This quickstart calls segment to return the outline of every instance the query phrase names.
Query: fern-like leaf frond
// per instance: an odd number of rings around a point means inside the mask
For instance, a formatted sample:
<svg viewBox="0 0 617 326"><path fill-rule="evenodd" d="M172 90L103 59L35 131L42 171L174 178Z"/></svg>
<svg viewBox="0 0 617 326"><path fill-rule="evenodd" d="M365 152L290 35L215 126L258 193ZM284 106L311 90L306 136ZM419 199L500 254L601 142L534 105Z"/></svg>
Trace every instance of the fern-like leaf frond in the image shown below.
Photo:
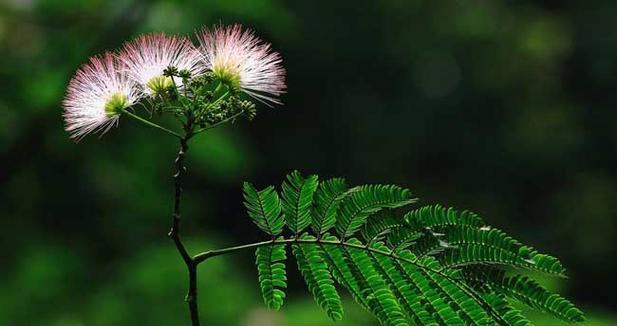
<svg viewBox="0 0 617 326"><path fill-rule="evenodd" d="M287 176L287 180L282 184L282 208L288 228L296 235L300 234L311 222L311 208L314 193L318 185L318 179L316 175L311 175L305 179L298 171L294 171Z"/></svg>
<svg viewBox="0 0 617 326"><path fill-rule="evenodd" d="M336 214L339 207L340 201L347 188L345 180L340 178L333 178L320 183L320 184L314 196L314 207L312 217L313 218L311 226L315 233L319 236L323 234L333 227L336 221Z"/></svg>
<svg viewBox="0 0 617 326"><path fill-rule="evenodd" d="M384 279L384 275L376 271L370 253L362 249L346 247L342 249L348 256L349 261L353 266L356 271L356 278L360 280L359 283L364 285L363 294L367 299L370 309L384 325L393 326L410 325L396 297ZM348 243L357 245L361 245L361 241L351 238Z"/></svg>
<svg viewBox="0 0 617 326"><path fill-rule="evenodd" d="M343 238L351 236L363 226L367 218L385 208L395 208L404 206L412 203L416 200L411 197L411 191L394 185L365 185L352 190L350 194L344 198L340 206L335 227L338 234Z"/></svg>
<svg viewBox="0 0 617 326"><path fill-rule="evenodd" d="M270 235L275 236L281 233L284 226L284 221L281 215L281 204L278 194L272 186L266 188L258 192L253 185L245 181L243 188L244 190L244 203L247 209L248 213L252 220L258 227L262 231Z"/></svg>
<svg viewBox="0 0 617 326"><path fill-rule="evenodd" d="M298 267L308 287L314 298L319 305L333 321L341 320L343 316L343 309L341 300L334 286L334 280L329 270L321 247L316 244L296 244L292 245L294 255L298 263ZM306 234L300 237L303 240L316 240L316 238Z"/></svg>
<svg viewBox="0 0 617 326"><path fill-rule="evenodd" d="M518 267L559 276L565 275L565 269L558 259L544 254L539 253L529 246L525 246L499 229L484 226L478 215L467 211L460 213L452 209L448 209L438 206L429 206L413 211L406 215L411 224L424 227L426 236L416 249L426 254L436 254L442 252L440 258L443 265L449 267L457 267L472 264L498 264Z"/></svg>
<svg viewBox="0 0 617 326"><path fill-rule="evenodd" d="M397 229L403 228L406 224L404 220L396 215L396 213L392 210L386 209L374 214L361 229L361 234L364 240L370 243L380 239Z"/></svg>
<svg viewBox="0 0 617 326"><path fill-rule="evenodd" d="M407 222L415 228L429 228L453 225L466 225L478 227L484 226L484 223L478 215L468 211L464 211L459 214L458 211L452 208L446 208L440 205L434 205L430 206L425 206L411 211L404 216Z"/></svg>
<svg viewBox="0 0 617 326"><path fill-rule="evenodd" d="M426 305L429 310L433 312L434 316L439 320L441 325L464 325L463 321L458 314L444 299L439 290L427 276L417 265L409 263L409 261L405 261L397 260L396 263L401 271L406 275L408 279L417 289L421 296L426 299ZM411 253L405 250L401 250L396 254L411 261L415 261L417 259Z"/></svg>
<svg viewBox="0 0 617 326"><path fill-rule="evenodd" d="M422 232L412 229L408 227L398 227L392 229L386 237L387 243L388 246L395 251L399 249L404 249L408 247L418 241L423 236Z"/></svg>
<svg viewBox="0 0 617 326"><path fill-rule="evenodd" d="M541 253L521 243L500 230L487 226L477 214L436 205L423 207L398 215L400 208L414 202L409 190L394 185L365 185L348 189L343 179L330 179L319 184L316 176L303 177L297 170L288 175L282 186L281 198L272 186L258 192L251 184L244 184L244 197L249 216L260 229L271 236L271 240L255 244L260 285L266 306L277 310L282 306L286 288L285 247L289 245L308 288L318 304L332 320L340 320L344 313L336 285L348 291L356 302L374 315L382 325L481 326L529 326L533 325L520 311L512 307L507 299L513 299L567 321L578 322L584 320L582 312L569 301L545 289L528 276L505 274L514 268L564 277L565 269L558 259ZM292 232L290 236L280 236L285 226Z"/></svg>
<svg viewBox="0 0 617 326"><path fill-rule="evenodd" d="M370 310L366 299L363 293L364 283L356 278L355 266L349 262L346 253L338 246L320 244L322 247L324 253L324 257L327 261L332 274L338 283L347 289L355 301L365 308ZM339 241L337 238L326 233L322 238L322 239L331 243Z"/></svg>
<svg viewBox="0 0 617 326"><path fill-rule="evenodd" d="M482 293L482 297L489 305L495 309L507 324L509 326L533 326L534 324L523 316L519 310L511 306L504 297L505 296L492 292L486 292Z"/></svg>
<svg viewBox="0 0 617 326"><path fill-rule="evenodd" d="M279 310L283 304L285 296L285 290L287 287L287 281L285 263L286 258L285 245L281 244L274 244L256 248L256 262L260 287L264 301L269 309Z"/></svg>
<svg viewBox="0 0 617 326"><path fill-rule="evenodd" d="M497 291L507 296L515 299L527 305L532 308L549 313L560 319L570 322L580 322L584 321L584 314L569 301L557 294L550 292L535 281L524 275L519 275L507 276L505 271L492 268L481 267L466 270L464 275L468 278L477 282L484 282Z"/></svg>
<svg viewBox="0 0 617 326"><path fill-rule="evenodd" d="M370 252L378 269L385 277L389 287L399 300L401 306L408 317L408 319L420 325L439 325L433 314L436 310L427 301L423 299L422 293L405 272L404 270L397 268L397 264L391 257ZM377 243L371 247L381 250L386 250L381 244Z"/></svg>

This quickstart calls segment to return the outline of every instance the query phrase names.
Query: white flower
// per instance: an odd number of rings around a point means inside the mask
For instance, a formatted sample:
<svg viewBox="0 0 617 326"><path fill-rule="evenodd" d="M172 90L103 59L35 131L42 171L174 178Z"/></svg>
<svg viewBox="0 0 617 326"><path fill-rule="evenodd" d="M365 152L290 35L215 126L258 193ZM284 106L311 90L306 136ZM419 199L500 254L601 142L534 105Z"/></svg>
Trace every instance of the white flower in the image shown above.
<svg viewBox="0 0 617 326"><path fill-rule="evenodd" d="M134 79L141 87L146 94L151 95L172 85L172 79L168 77L163 76L163 72L167 67L172 66L180 70L188 70L192 76L200 75L205 69L199 53L188 39L184 37L170 36L160 33L143 35L132 41L125 43L122 50L119 54L119 58L130 77ZM178 87L182 86L182 80L174 77L174 81Z"/></svg>
<svg viewBox="0 0 617 326"><path fill-rule="evenodd" d="M134 104L139 98L135 85L126 75L119 72L119 66L115 55L109 52L99 56L92 57L88 63L80 67L69 83L63 104L66 129L74 140L78 141L89 133L96 132L105 133L113 126L117 124L120 115L124 109Z"/></svg>
<svg viewBox="0 0 617 326"><path fill-rule="evenodd" d="M229 27L217 26L212 29L203 28L198 34L200 45L199 50L203 55L206 67L211 70L216 78L232 86L237 87L249 95L267 104L269 103L281 104L278 96L285 92L285 70L282 66L282 60L280 54L271 50L271 45L261 40L250 30L242 30L241 26L237 24Z"/></svg>

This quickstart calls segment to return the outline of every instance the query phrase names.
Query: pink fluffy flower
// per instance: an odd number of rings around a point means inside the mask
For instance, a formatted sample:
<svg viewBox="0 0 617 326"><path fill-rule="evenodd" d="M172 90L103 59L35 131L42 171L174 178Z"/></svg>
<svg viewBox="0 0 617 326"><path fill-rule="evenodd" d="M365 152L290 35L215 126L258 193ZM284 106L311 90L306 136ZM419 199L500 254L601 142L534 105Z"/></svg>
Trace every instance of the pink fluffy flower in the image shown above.
<svg viewBox="0 0 617 326"><path fill-rule="evenodd" d="M122 110L134 104L139 98L134 82L125 75L119 72L119 65L115 56L109 52L99 56L92 57L89 62L80 67L69 83L63 104L66 129L74 140L78 141L85 136L93 132L99 132L103 134L117 123Z"/></svg>
<svg viewBox="0 0 617 326"><path fill-rule="evenodd" d="M239 87L243 91L249 95L268 104L267 102L281 104L278 96L285 92L285 70L282 66L282 60L280 54L271 50L271 45L261 40L250 30L243 30L241 26L236 24L228 27L216 26L212 29L203 28L198 34L200 45L199 49L203 56L207 68L219 79L233 86Z"/></svg>
<svg viewBox="0 0 617 326"><path fill-rule="evenodd" d="M143 91L147 94L151 94L165 87L173 85L171 78L163 76L163 72L167 67L172 66L180 70L187 70L194 76L201 74L205 68L201 61L201 57L199 53L187 38L175 36L169 36L162 33L143 35L132 41L125 43L122 50L119 54L119 58L128 74L132 78L141 86ZM173 79L177 86L181 86L181 79Z"/></svg>

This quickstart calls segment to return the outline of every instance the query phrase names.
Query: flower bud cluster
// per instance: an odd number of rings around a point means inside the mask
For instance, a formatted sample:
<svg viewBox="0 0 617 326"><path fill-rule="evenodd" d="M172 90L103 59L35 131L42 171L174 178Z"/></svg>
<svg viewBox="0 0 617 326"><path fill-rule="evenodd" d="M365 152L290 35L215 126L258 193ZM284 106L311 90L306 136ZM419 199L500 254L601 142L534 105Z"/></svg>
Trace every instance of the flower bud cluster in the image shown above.
<svg viewBox="0 0 617 326"><path fill-rule="evenodd" d="M181 78L183 82L184 88L178 92L177 88L169 88L166 93L160 95L171 99L175 99L179 97L185 96L193 99L190 108L193 118L194 124L204 128L237 118L244 115L250 121L256 116L255 103L248 98L238 89L231 87L222 81L216 78L211 72L207 72L202 75L192 79L189 71L179 71L173 67L168 67L164 72L164 76L172 78ZM176 111L177 116L184 113Z"/></svg>

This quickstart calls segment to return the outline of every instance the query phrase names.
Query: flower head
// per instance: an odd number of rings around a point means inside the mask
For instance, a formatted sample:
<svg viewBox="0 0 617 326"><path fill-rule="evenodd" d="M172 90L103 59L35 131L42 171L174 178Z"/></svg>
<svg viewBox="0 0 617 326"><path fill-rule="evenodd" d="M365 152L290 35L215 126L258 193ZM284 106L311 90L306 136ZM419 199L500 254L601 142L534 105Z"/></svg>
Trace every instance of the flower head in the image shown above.
<svg viewBox="0 0 617 326"><path fill-rule="evenodd" d="M66 130L70 133L72 138L78 141L86 135L93 132L106 133L113 125L117 124L120 115L124 109L134 104L139 98L134 83L126 75L119 72L117 58L109 52L99 56L92 57L88 63L83 65L76 73L69 83L66 96L63 102Z"/></svg>
<svg viewBox="0 0 617 326"><path fill-rule="evenodd" d="M278 96L285 92L285 70L282 66L282 60L280 54L271 50L271 45L262 41L250 30L243 30L241 26L236 24L228 27L216 26L212 29L203 28L198 35L200 43L199 51L202 53L207 69L211 70L216 78L233 87L237 87L249 95L268 104L267 102L279 104Z"/></svg>
<svg viewBox="0 0 617 326"><path fill-rule="evenodd" d="M184 37L170 36L160 33L143 35L132 41L125 43L122 50L119 55L120 60L130 77L136 81L142 88L145 93L150 95L163 90L173 85L174 81L180 87L182 81L178 79L172 79L163 75L165 69L171 66L177 68L177 70L187 70L194 76L201 74L204 68L200 55L191 42Z"/></svg>

